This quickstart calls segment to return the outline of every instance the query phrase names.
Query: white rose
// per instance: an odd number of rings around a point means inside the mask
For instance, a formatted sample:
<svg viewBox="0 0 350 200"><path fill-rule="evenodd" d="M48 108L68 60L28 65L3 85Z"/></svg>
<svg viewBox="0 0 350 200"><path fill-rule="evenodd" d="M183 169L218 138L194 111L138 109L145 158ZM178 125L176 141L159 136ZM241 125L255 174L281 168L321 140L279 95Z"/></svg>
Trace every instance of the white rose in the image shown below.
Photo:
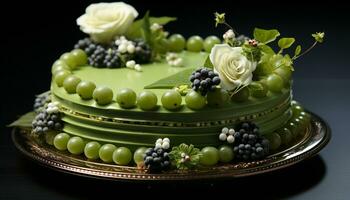
<svg viewBox="0 0 350 200"><path fill-rule="evenodd" d="M257 63L249 61L243 54L243 50L242 47L231 47L226 44L218 44L213 47L210 54L210 60L214 67L214 71L219 74L221 81L220 85L223 89L230 90L236 90L240 88L244 87L248 85L252 82L253 72L256 68Z"/></svg>
<svg viewBox="0 0 350 200"><path fill-rule="evenodd" d="M95 42L105 43L110 41L117 35L121 35L125 33L134 20L138 15L138 13L135 8L129 5L122 2L116 2L114 3L98 3L89 5L86 9L86 13L77 19L77 23L82 31L90 35Z"/></svg>

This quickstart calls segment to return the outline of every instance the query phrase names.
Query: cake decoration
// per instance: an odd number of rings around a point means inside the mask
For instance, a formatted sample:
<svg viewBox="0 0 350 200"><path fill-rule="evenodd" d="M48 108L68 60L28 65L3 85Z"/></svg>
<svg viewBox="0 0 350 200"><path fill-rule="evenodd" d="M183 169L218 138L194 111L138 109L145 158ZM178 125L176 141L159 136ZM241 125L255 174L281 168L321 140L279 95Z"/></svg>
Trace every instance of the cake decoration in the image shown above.
<svg viewBox="0 0 350 200"><path fill-rule="evenodd" d="M292 100L292 74L294 70L294 62L324 40L324 33L316 33L312 35L315 41L309 48L303 51L300 45L294 46L296 40L291 37L277 38L281 36L277 29L266 30L259 28L255 29L251 38L240 34L226 22L225 13L215 13L215 26L224 25L226 29L221 39L216 36L204 36L194 35L186 39L179 33L169 34L165 29L165 25L177 19L172 17L152 17L149 12L139 19L137 10L130 5L120 2L91 4L77 21L80 28L88 37L78 41L72 51L62 54L52 66L52 79L50 91L37 97L33 106L36 113L31 126L32 135L41 136L50 147L87 160L121 166L132 166L147 172L158 173L169 170L193 170L241 162L248 162L266 159L273 152L277 152L289 147L302 138L310 124L310 116L299 103ZM278 49L274 50L269 44L277 40ZM287 54L292 47L294 54Z"/></svg>

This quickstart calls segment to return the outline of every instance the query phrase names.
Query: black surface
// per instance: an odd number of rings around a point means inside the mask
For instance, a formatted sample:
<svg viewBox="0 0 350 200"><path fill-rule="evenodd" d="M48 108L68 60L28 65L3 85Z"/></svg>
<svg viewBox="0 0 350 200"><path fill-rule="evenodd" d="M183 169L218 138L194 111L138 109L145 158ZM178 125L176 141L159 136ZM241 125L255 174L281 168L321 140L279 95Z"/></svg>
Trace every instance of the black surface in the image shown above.
<svg viewBox="0 0 350 200"><path fill-rule="evenodd" d="M19 115L31 109L34 94L47 90L49 86L51 64L62 52L70 50L75 42L83 36L75 24L75 19L83 13L84 9L89 3L80 1L68 2L60 1L47 3L27 2L16 2L6 6L2 13L2 31L7 35L2 39L1 76L1 108L0 121L1 125L0 148L1 153L0 166L0 199L84 199L91 198L93 194L110 195L118 199L122 193L132 195L153 193L154 199L161 190L177 196L183 195L182 191L201 193L226 194L234 198L238 196L301 199L350 199L350 159L348 155L349 131L350 92L349 39L349 28L347 18L348 6L333 1L325 3L294 1L282 3L263 2L257 3L231 2L187 3L182 1L157 3L143 1L131 2L142 14L149 8L152 15L159 16L163 15L178 16L179 20L169 25L167 29L172 32L180 32L187 36L194 34L205 36L211 34L222 34L223 29L214 29L212 12L217 11L221 12L225 11L229 22L234 25L239 32L249 35L255 26L265 28L278 28L283 35L296 37L305 48L312 41L308 34L317 31L326 31L327 41L295 64L296 71L294 75L294 97L308 109L323 117L329 124L333 133L333 138L327 147L316 157L284 170L254 177L221 181L208 181L171 184L130 184L100 181L63 174L42 167L22 157L15 149L10 139L10 129L4 127Z"/></svg>

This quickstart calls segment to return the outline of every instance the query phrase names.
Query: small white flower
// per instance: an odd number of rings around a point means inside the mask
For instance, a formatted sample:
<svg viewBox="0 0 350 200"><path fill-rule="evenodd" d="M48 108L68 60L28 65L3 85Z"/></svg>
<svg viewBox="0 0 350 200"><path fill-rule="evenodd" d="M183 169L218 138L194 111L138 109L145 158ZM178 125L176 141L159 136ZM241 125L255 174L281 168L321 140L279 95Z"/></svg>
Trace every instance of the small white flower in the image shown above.
<svg viewBox="0 0 350 200"><path fill-rule="evenodd" d="M233 135L229 135L227 138L227 142L231 144L234 143L235 139Z"/></svg>
<svg viewBox="0 0 350 200"><path fill-rule="evenodd" d="M234 39L235 37L235 35L232 29L229 29L228 31L223 34L223 38L225 41L229 41Z"/></svg>
<svg viewBox="0 0 350 200"><path fill-rule="evenodd" d="M162 26L157 23L153 23L150 28L152 32L153 31L154 32L159 30L163 28Z"/></svg>
<svg viewBox="0 0 350 200"><path fill-rule="evenodd" d="M165 142L162 143L162 148L165 149L169 149L170 145L169 143Z"/></svg>
<svg viewBox="0 0 350 200"><path fill-rule="evenodd" d="M231 135L232 135L236 132L235 131L234 129L229 129L229 132L227 132Z"/></svg>
<svg viewBox="0 0 350 200"><path fill-rule="evenodd" d="M123 43L121 43L118 47L118 52L122 53L126 53L127 51L127 45Z"/></svg>
<svg viewBox="0 0 350 200"><path fill-rule="evenodd" d="M166 56L167 63L171 66L175 67L179 67L183 66L183 59L180 57L179 56L177 53L168 53Z"/></svg>
<svg viewBox="0 0 350 200"><path fill-rule="evenodd" d="M162 148L162 147L161 143L156 143L155 146L156 149Z"/></svg>
<svg viewBox="0 0 350 200"><path fill-rule="evenodd" d="M226 127L225 126L222 130L222 133L227 134L229 131L230 130Z"/></svg>
<svg viewBox="0 0 350 200"><path fill-rule="evenodd" d="M228 136L224 133L221 133L219 136L219 140L224 141L226 141L227 137Z"/></svg>
<svg viewBox="0 0 350 200"><path fill-rule="evenodd" d="M162 143L163 141L164 140L160 138L156 140L156 143Z"/></svg>
<svg viewBox="0 0 350 200"><path fill-rule="evenodd" d="M126 67L132 69L136 68L135 67L136 63L134 60L130 60L126 62Z"/></svg>
<svg viewBox="0 0 350 200"><path fill-rule="evenodd" d="M135 51L135 46L132 44L128 44L127 47L127 52L131 54L133 54Z"/></svg>
<svg viewBox="0 0 350 200"><path fill-rule="evenodd" d="M186 155L183 151L181 154L182 159L183 157L184 159Z"/></svg>
<svg viewBox="0 0 350 200"><path fill-rule="evenodd" d="M167 138L163 138L165 139L158 138L160 139L157 139L155 146L156 149L162 148L163 149L169 149L170 147L170 140Z"/></svg>
<svg viewBox="0 0 350 200"><path fill-rule="evenodd" d="M170 139L169 138L165 138L164 137L163 142L167 142L170 143Z"/></svg>
<svg viewBox="0 0 350 200"><path fill-rule="evenodd" d="M140 64L136 64L135 66L135 70L139 72L143 71L142 70L142 68Z"/></svg>

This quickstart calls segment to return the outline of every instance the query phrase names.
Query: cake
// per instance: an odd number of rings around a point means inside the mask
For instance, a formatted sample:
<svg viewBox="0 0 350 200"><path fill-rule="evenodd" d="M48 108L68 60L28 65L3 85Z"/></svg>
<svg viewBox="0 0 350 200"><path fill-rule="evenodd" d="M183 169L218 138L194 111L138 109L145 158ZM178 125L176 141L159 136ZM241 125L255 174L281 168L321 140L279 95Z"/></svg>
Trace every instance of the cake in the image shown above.
<svg viewBox="0 0 350 200"><path fill-rule="evenodd" d="M251 38L238 34L226 21L225 14L215 13L215 25L228 27L221 40L218 36L209 36L204 39L196 35L186 39L180 34L165 32L166 24L176 20L171 17L151 17L148 12L138 20L138 11L130 5L121 2L91 4L77 21L80 29L89 36L77 42L72 51L62 54L52 66L52 80L50 90L36 97L34 108L36 116L32 124L32 135L43 138L47 144L60 151L92 161L119 165L133 166L156 172L160 172L176 168L185 170L238 162L246 162L263 159L274 152L280 151L292 145L302 137L310 121L310 116L292 97L292 83L293 61L307 53L312 48L302 51L300 44L294 48L295 38L277 38L281 35L276 29L268 30L256 28ZM315 44L323 42L324 33L314 33ZM284 50L294 47L293 55L283 54ZM274 50L268 45L276 41L279 49Z"/></svg>

